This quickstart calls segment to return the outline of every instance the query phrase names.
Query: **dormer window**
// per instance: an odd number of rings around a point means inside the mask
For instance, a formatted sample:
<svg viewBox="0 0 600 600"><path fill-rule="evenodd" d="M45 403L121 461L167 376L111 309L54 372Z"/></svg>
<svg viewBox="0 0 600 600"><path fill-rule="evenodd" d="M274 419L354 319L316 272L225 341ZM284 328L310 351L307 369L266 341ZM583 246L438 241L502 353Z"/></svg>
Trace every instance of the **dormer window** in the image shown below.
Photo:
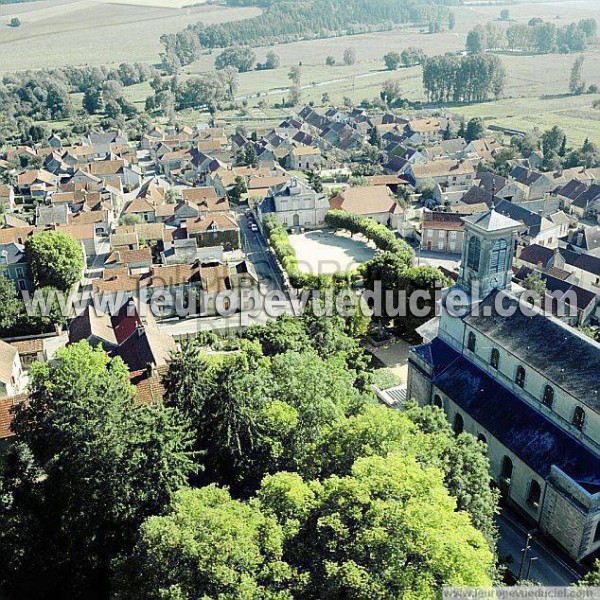
<svg viewBox="0 0 600 600"><path fill-rule="evenodd" d="M550 385L546 385L544 389L544 391L542 401L544 405L550 408L552 408L554 399L554 390Z"/></svg>

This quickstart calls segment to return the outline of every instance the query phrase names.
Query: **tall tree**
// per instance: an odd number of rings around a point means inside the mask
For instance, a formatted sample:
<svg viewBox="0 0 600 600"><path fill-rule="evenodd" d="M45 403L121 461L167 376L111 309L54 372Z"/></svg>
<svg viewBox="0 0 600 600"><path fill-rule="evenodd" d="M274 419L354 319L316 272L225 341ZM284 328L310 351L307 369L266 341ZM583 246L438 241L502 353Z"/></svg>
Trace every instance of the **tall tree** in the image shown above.
<svg viewBox="0 0 600 600"><path fill-rule="evenodd" d="M574 62L572 68L570 76L569 86L569 90L571 94L576 95L582 94L585 89L585 82L582 76L582 72L584 61L584 56L580 55Z"/></svg>
<svg viewBox="0 0 600 600"><path fill-rule="evenodd" d="M83 253L80 243L72 237L61 232L51 231L45 231L29 237L25 243L25 251L29 267L34 284L39 287L50 286L62 291L68 291L79 281L83 273L84 265Z"/></svg>
<svg viewBox="0 0 600 600"><path fill-rule="evenodd" d="M180 491L176 496L169 514L148 519L142 526L139 538L131 557L121 562L117 590L117 598L132 600L171 598L269 598L283 600L292 598L293 572L283 559L283 530L272 515L264 515L257 503L247 503L232 499L227 490L210 486L201 489Z"/></svg>
<svg viewBox="0 0 600 600"><path fill-rule="evenodd" d="M159 406L135 406L127 369L120 359L110 360L105 352L82 342L59 350L52 363L35 363L31 370L29 403L18 406L13 427L21 448L18 460L1 473L0 487L11 492L10 499L0 505L1 521L8 526L0 530L0 570L3 582L8 582L24 597L50 597L54 594L77 596L106 593L111 562L119 553L132 547L137 528L145 518L164 511L176 489L186 483L193 464L187 454L190 437L173 411ZM28 527L26 536L16 537L14 523Z"/></svg>
<svg viewBox="0 0 600 600"><path fill-rule="evenodd" d="M319 484L303 482L300 477L282 473L266 478L258 495L263 510L274 514L287 534L284 558L302 574L307 583L301 596L325 598L376 597L436 598L443 585L476 586L490 586L494 563L494 557L482 535L470 523L467 514L456 511L456 504L444 488L438 469L424 468L413 459L391 454L385 457L357 459L349 476L328 478Z"/></svg>

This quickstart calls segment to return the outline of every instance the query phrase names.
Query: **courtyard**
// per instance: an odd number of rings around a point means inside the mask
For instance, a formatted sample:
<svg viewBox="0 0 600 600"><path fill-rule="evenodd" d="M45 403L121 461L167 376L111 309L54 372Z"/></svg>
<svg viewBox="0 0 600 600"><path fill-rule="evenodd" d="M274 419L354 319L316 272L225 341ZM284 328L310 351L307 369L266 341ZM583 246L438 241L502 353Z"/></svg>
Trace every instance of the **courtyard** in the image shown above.
<svg viewBox="0 0 600 600"><path fill-rule="evenodd" d="M319 274L333 274L351 270L355 267L372 259L376 252L374 245L367 241L364 237L357 235L352 238L345 232L334 233L330 230L317 230L299 234L290 234L289 240L296 253L300 270L304 273Z"/></svg>

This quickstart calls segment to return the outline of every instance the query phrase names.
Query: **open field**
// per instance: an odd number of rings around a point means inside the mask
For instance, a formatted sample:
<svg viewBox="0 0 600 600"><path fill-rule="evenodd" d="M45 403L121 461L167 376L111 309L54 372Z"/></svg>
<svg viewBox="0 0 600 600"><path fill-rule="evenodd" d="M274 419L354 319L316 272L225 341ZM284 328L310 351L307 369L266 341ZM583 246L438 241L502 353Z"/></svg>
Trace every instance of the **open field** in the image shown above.
<svg viewBox="0 0 600 600"><path fill-rule="evenodd" d="M196 6L188 8L177 8L183 4L196 4L195 0L128 0L123 3L99 0L42 0L38 2L0 6L0 22L6 23L14 16L21 18L22 24L20 28L0 27L0 72L70 65L96 65L134 61L157 63L162 49L159 38L162 34L175 32L185 28L189 24L200 21L210 24L252 17L261 11L254 8L229 8L217 6Z"/></svg>
<svg viewBox="0 0 600 600"><path fill-rule="evenodd" d="M326 274L338 273L351 270L357 266L372 259L375 254L375 250L367 244L367 241L359 236L352 238L346 233L336 233L326 230L318 230L300 234L294 234L289 236L290 243L296 252L300 269L303 273Z"/></svg>

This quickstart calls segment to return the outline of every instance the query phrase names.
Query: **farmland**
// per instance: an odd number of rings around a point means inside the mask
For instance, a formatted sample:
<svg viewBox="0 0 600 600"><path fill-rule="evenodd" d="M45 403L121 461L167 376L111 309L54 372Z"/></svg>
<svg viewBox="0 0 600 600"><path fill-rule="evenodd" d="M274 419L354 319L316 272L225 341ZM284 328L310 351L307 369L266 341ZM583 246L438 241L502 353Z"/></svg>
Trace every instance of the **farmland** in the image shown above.
<svg viewBox="0 0 600 600"><path fill-rule="evenodd" d="M23 24L17 29L4 26L0 28L0 71L32 69L70 65L97 65L135 61L158 63L161 49L160 36L183 29L189 24L200 21L210 24L246 18L259 14L260 10L253 8L227 8L219 6L195 6L187 8L178 8L184 4L196 4L196 0L126 0L122 3L93 0L42 0L25 4L3 5L0 9L0 22L7 23L13 17L18 17Z"/></svg>

